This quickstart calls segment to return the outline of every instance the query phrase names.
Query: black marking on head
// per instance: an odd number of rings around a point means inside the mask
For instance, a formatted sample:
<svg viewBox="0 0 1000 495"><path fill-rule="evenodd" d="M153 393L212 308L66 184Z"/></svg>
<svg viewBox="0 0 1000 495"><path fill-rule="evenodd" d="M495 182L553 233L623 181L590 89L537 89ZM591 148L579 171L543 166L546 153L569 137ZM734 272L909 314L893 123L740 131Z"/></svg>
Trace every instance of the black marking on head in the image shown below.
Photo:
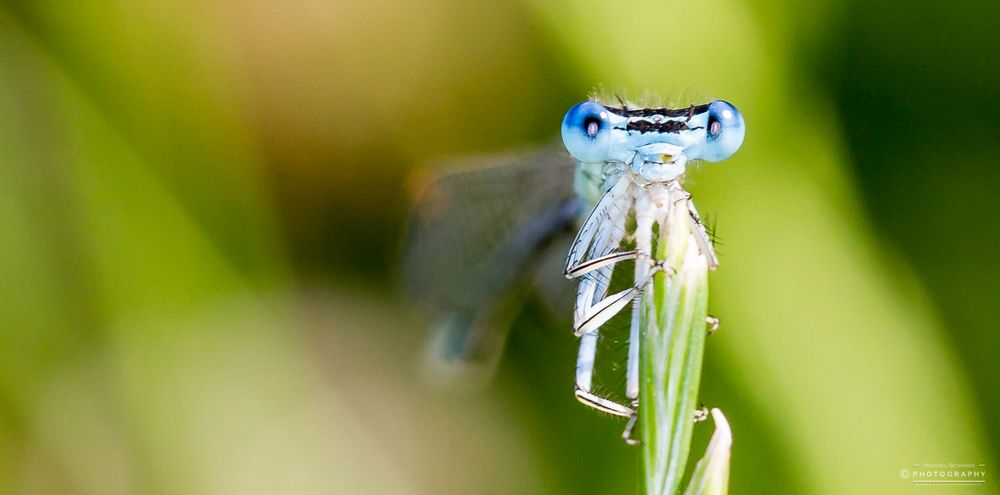
<svg viewBox="0 0 1000 495"><path fill-rule="evenodd" d="M660 115L667 118L686 117L688 120L696 114L702 113L708 111L709 104L697 105L692 105L688 107L679 109L659 108L648 108L630 109L624 104L620 107L604 106L608 111L617 115L625 117L651 117L655 115Z"/></svg>
<svg viewBox="0 0 1000 495"><path fill-rule="evenodd" d="M640 133L654 132L661 133L677 133L684 131L692 130L702 128L698 127L690 128L686 121L674 120L666 120L656 123L645 120L630 120L626 126L626 131L636 131Z"/></svg>

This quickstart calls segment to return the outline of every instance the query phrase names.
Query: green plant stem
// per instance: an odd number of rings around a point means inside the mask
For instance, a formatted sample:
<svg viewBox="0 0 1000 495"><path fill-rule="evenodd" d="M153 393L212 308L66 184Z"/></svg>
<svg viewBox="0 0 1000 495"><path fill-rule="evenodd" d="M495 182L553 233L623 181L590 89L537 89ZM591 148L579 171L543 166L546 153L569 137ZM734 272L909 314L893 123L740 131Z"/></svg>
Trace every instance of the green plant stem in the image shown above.
<svg viewBox="0 0 1000 495"><path fill-rule="evenodd" d="M692 474L690 483L685 491L685 495L725 495L728 491L729 469L732 441L732 435L729 424L724 415L719 409L715 408L711 412L716 428L707 448L706 453L702 460L698 462Z"/></svg>
<svg viewBox="0 0 1000 495"><path fill-rule="evenodd" d="M704 351L708 294L707 265L689 231L686 208L677 205L654 245L654 258L666 261L673 271L656 273L650 290L645 291L641 304L640 324L642 329L640 357L640 421L645 489L646 495L663 495L679 493L690 449Z"/></svg>

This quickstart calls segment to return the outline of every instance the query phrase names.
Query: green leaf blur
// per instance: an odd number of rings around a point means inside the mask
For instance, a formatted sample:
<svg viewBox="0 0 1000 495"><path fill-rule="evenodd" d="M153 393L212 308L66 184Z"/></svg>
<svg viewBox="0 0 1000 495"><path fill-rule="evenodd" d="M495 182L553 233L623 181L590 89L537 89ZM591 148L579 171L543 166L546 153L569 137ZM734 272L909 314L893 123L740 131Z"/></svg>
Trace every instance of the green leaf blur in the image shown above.
<svg viewBox="0 0 1000 495"><path fill-rule="evenodd" d="M687 184L701 212L719 226L721 267L709 276L711 312L723 327L706 342L700 401L724 411L733 428L730 493L908 493L916 489L899 471L920 462L986 464L986 490L995 493L1000 444L999 360L1000 230L999 172L1000 63L995 52L1000 3L980 1L790 1L610 2L560 0L487 3L417 0L410 2L56 1L0 2L0 493L497 493L636 493L642 480L637 450L620 442L622 423L577 404L572 395L575 342L565 314L554 318L535 300L519 313L496 382L480 395L452 396L424 387L415 369L425 325L395 291L395 265L406 219L408 176L438 157L535 145L555 138L562 113L596 87L628 94L722 98L737 104L748 122L745 147L725 164L691 167ZM712 425L696 424L692 460L705 451Z"/></svg>

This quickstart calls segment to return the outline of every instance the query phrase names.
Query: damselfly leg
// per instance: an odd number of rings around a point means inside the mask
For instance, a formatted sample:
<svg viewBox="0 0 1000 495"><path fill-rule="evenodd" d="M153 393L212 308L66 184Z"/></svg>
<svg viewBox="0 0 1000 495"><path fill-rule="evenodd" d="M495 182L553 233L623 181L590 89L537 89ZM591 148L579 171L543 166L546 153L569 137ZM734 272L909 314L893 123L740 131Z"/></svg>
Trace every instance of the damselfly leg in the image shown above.
<svg viewBox="0 0 1000 495"><path fill-rule="evenodd" d="M686 201L693 234L701 252L706 258L709 270L715 270L719 264L713 245L713 243L703 222L699 216L689 193L683 192L687 197Z"/></svg>
<svg viewBox="0 0 1000 495"><path fill-rule="evenodd" d="M607 297L596 305L608 308L618 306L604 303L609 299L618 300L625 298L625 304L618 307L616 311L605 310L608 314L603 315L601 323L594 326L588 326L581 335L576 372L576 397L585 404L608 413L625 417L635 416L638 397L638 316L639 312L638 303L641 288L646 286L654 274L661 269L647 257L644 261L652 265L652 269L645 270L646 276L631 288ZM596 395L592 393L593 376L600 326L628 304L633 306L632 320L630 327L626 384L626 398L632 402L631 406L624 405Z"/></svg>
<svg viewBox="0 0 1000 495"><path fill-rule="evenodd" d="M716 331L717 331L720 325L720 320L716 317L709 314L706 318L707 334L712 335Z"/></svg>
<svg viewBox="0 0 1000 495"><path fill-rule="evenodd" d="M576 372L576 397L585 404L608 413L630 418L622 437L629 443L638 443L632 437L637 418L639 390L640 320L640 296L659 271L673 272L662 262L653 258L654 243L666 238L669 213L672 208L687 208L689 196L678 187L672 187L665 184L636 182L625 178L608 190L588 219L574 243L565 272L568 278L580 277L574 331L581 339ZM595 358L601 327L628 305L632 308L629 330L625 393L628 405L619 403L592 393ZM617 264L627 260L635 262L632 287L606 296L612 272ZM610 221L622 226L629 212L635 217L635 227L631 237L635 244L634 249L620 250L622 234L602 236ZM654 229L658 228L658 235L654 239Z"/></svg>

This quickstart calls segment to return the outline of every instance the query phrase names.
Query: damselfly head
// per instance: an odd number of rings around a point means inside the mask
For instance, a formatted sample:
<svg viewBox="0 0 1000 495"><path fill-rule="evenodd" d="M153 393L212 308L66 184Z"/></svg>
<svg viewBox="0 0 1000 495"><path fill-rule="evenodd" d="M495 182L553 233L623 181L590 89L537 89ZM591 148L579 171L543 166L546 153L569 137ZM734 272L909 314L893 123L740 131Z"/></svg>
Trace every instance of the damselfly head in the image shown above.
<svg viewBox="0 0 1000 495"><path fill-rule="evenodd" d="M619 107L604 105L591 101L581 103L568 110L562 124L562 135L565 147L578 161L586 163L619 162L630 166L635 173L651 181L673 180L684 173L686 162L694 160L716 162L724 160L734 154L741 146L745 133L745 122L739 111L728 102L718 100L708 104L696 105L678 109L662 108L632 108L624 104Z"/></svg>

